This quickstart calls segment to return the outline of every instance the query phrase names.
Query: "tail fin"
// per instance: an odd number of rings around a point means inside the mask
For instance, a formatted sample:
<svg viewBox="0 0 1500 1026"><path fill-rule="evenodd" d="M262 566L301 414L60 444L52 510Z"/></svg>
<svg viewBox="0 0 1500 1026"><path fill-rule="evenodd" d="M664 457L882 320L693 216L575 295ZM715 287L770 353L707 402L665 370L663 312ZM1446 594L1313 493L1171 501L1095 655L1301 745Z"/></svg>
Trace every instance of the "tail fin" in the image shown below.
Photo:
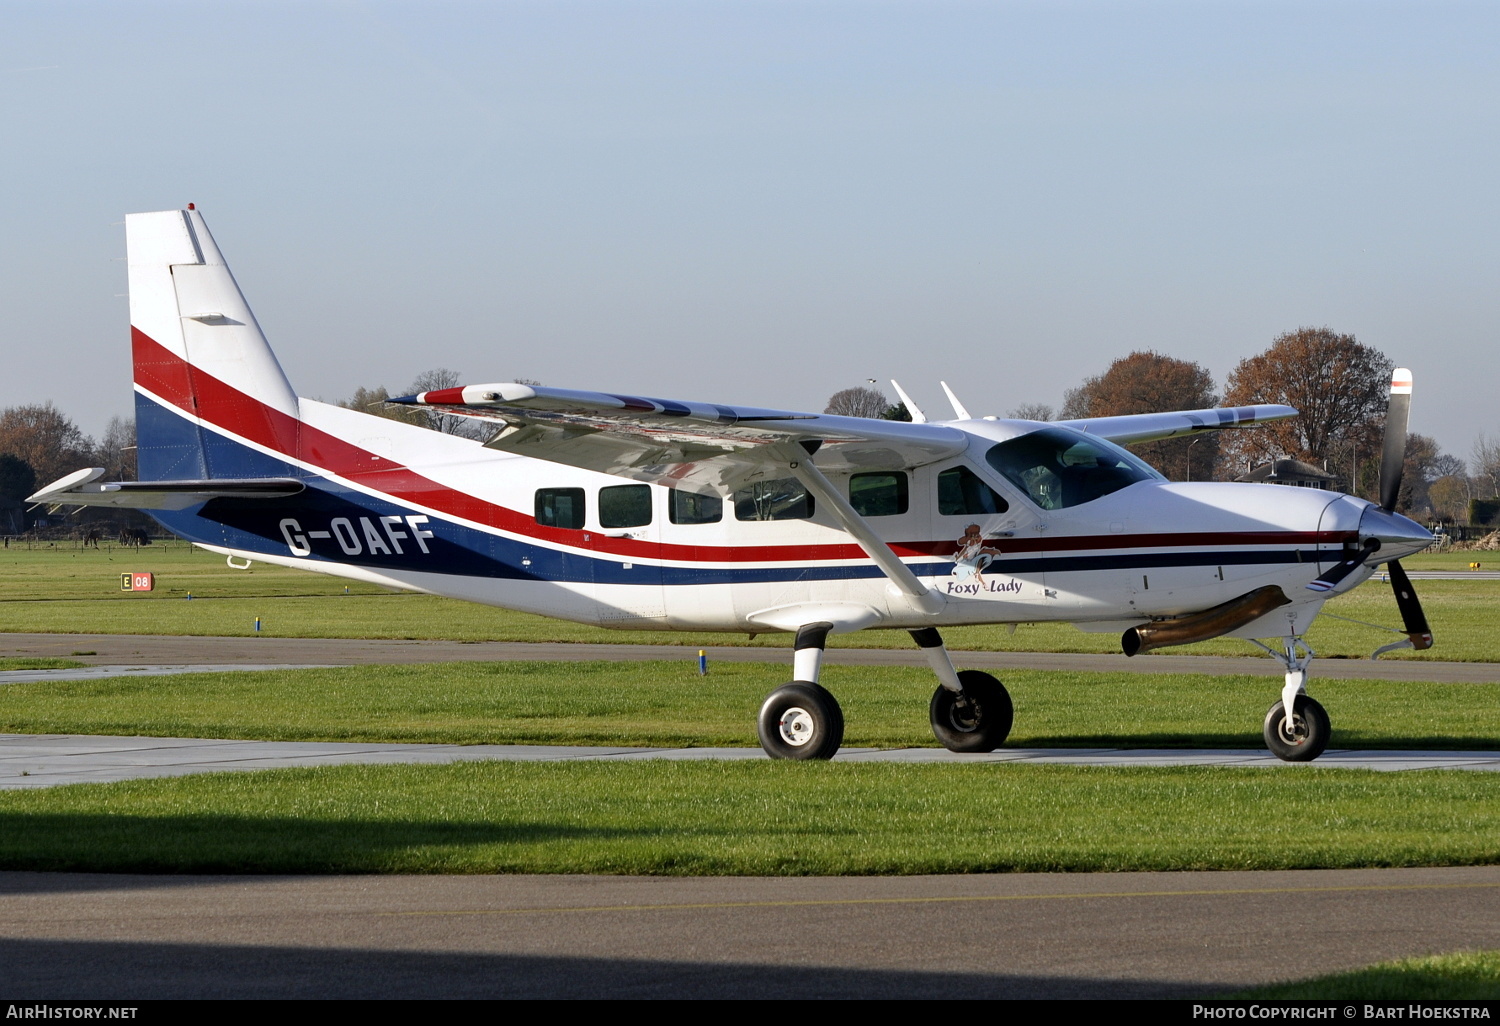
<svg viewBox="0 0 1500 1026"><path fill-rule="evenodd" d="M189 209L127 215L126 225L136 409L139 479L144 481L246 477L244 439L288 456L298 451L298 401L198 210Z"/></svg>

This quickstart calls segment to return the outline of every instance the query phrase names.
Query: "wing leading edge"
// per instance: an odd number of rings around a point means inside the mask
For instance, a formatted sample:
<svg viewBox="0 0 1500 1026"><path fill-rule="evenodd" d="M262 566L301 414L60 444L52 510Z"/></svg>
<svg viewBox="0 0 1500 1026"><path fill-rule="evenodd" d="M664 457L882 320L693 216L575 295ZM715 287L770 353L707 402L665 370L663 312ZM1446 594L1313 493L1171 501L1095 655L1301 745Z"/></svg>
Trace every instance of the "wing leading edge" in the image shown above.
<svg viewBox="0 0 1500 1026"><path fill-rule="evenodd" d="M1243 407L1207 409L1058 421L1061 425L1101 437L1118 444L1129 444L1166 439L1209 431L1249 428L1298 416L1298 411L1290 406L1275 404L1261 404Z"/></svg>

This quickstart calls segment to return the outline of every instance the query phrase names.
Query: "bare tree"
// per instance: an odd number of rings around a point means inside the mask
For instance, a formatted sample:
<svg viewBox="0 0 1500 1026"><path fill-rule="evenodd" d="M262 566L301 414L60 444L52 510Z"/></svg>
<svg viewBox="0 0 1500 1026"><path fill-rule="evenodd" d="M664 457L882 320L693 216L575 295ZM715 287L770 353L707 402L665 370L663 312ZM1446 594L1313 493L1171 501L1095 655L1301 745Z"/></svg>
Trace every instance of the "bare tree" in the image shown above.
<svg viewBox="0 0 1500 1026"><path fill-rule="evenodd" d="M1425 435L1410 433L1407 438L1401 485L1397 500L1397 510L1407 514L1429 512L1434 508L1430 493L1431 485L1440 475L1435 472L1435 467L1441 456L1440 448L1435 440Z"/></svg>
<svg viewBox="0 0 1500 1026"><path fill-rule="evenodd" d="M494 435L500 426L493 422L443 413L437 410L427 409L418 412L427 419L426 426L439 432L482 441ZM462 384L461 373L448 368L439 367L422 373L413 381L408 391L412 394L455 388Z"/></svg>
<svg viewBox="0 0 1500 1026"><path fill-rule="evenodd" d="M368 388L362 386L357 388L351 397L338 403L341 407L389 419L424 427L429 427L426 415L412 407L387 403L391 393L383 386Z"/></svg>
<svg viewBox="0 0 1500 1026"><path fill-rule="evenodd" d="M1051 421L1055 419L1056 413L1050 405L1042 403L1027 403L1014 408L1008 413L1008 417L1015 419L1038 421Z"/></svg>
<svg viewBox="0 0 1500 1026"><path fill-rule="evenodd" d="M441 432L482 441L492 436L501 427L496 422L447 414L437 410L389 403L390 393L384 386L368 388L362 386L348 399L342 401L337 405ZM459 372L440 367L421 373L402 394L415 394L457 387L463 382ZM540 385L538 381L517 377L514 382L529 385Z"/></svg>
<svg viewBox="0 0 1500 1026"><path fill-rule="evenodd" d="M1473 491L1472 484L1465 474L1449 474L1438 478L1429 486L1429 497L1434 513L1441 518L1453 522L1460 522L1466 520Z"/></svg>
<svg viewBox="0 0 1500 1026"><path fill-rule="evenodd" d="M1431 463L1430 471L1434 480L1442 477L1465 474L1467 469L1463 460L1450 454L1440 453Z"/></svg>
<svg viewBox="0 0 1500 1026"><path fill-rule="evenodd" d="M1482 487L1486 489L1492 497L1500 497L1500 436L1492 439L1486 434L1482 433L1476 438L1471 451L1471 469L1475 478L1479 479Z"/></svg>
<svg viewBox="0 0 1500 1026"><path fill-rule="evenodd" d="M860 386L842 390L833 394L829 400L824 413L833 415L882 419L891 405L883 393L873 388Z"/></svg>
<svg viewBox="0 0 1500 1026"><path fill-rule="evenodd" d="M116 416L110 419L98 444L96 461L108 470L108 478L112 480L135 480L137 476L137 446L135 419Z"/></svg>

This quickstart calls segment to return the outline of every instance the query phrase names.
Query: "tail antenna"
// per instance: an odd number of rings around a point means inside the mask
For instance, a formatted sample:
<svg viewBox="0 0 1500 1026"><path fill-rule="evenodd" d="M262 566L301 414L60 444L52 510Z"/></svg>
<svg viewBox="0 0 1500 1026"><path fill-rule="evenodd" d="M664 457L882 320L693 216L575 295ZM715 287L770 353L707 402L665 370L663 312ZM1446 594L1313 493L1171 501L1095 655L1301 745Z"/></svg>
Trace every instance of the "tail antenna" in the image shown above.
<svg viewBox="0 0 1500 1026"><path fill-rule="evenodd" d="M940 381L940 384L947 396L958 420L968 420L973 419L972 417L953 391L945 381Z"/></svg>
<svg viewBox="0 0 1500 1026"><path fill-rule="evenodd" d="M910 415L912 423L927 423L927 417L908 395L894 378L891 382L898 396Z"/></svg>

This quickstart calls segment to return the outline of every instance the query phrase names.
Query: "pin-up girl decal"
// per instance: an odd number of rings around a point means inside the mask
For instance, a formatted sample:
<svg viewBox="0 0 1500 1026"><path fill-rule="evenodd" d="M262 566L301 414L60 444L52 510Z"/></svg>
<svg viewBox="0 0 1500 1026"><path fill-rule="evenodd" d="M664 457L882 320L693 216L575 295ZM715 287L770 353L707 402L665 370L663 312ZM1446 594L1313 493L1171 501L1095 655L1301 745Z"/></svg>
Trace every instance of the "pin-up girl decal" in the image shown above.
<svg viewBox="0 0 1500 1026"><path fill-rule="evenodd" d="M972 578L980 585L984 585L982 571L989 566L995 557L1001 554L999 550L986 547L979 525L971 524L965 529L964 534L958 541L955 556L955 565L951 575L962 582Z"/></svg>

